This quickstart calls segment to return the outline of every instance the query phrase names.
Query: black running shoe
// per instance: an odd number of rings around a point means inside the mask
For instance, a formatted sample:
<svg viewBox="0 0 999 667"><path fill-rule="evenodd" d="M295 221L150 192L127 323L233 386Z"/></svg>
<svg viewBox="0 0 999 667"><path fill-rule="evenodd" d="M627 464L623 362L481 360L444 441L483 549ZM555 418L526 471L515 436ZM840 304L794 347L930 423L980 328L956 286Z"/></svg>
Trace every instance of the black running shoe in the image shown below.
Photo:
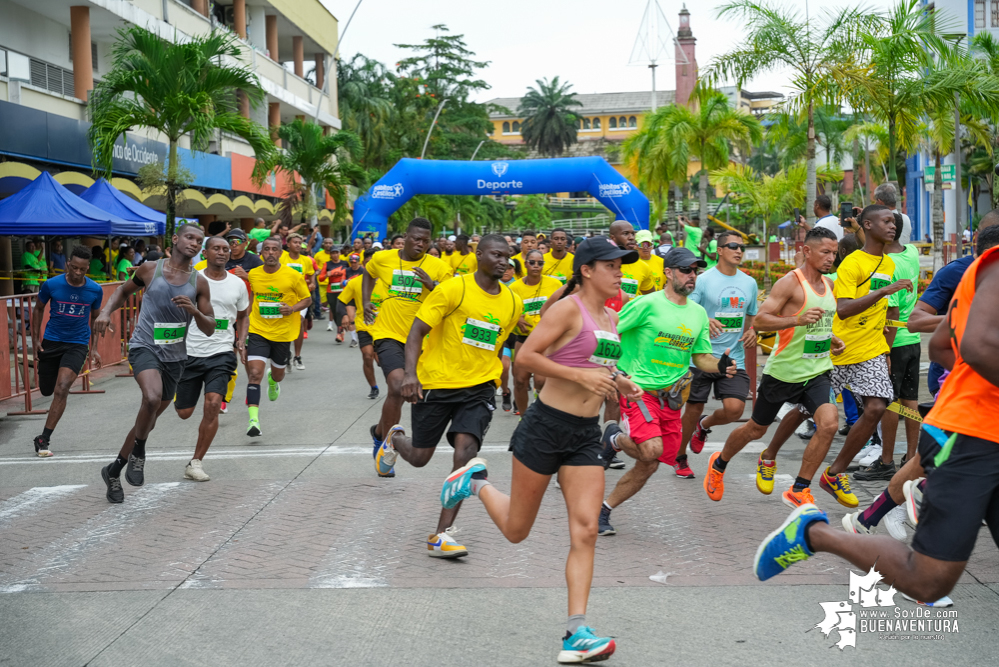
<svg viewBox="0 0 999 667"><path fill-rule="evenodd" d="M838 431L839 435L846 436L848 435L852 427L850 424L846 424Z"/></svg>
<svg viewBox="0 0 999 667"><path fill-rule="evenodd" d="M119 477L111 477L109 473L110 464L102 469L101 473L103 479L107 487L106 497L109 502L118 504L123 503L124 497L122 485Z"/></svg>
<svg viewBox="0 0 999 667"><path fill-rule="evenodd" d="M861 481L890 481L897 471L894 462L884 463L879 457L871 466L864 470L860 470L854 473L854 479Z"/></svg>
<svg viewBox="0 0 999 667"><path fill-rule="evenodd" d="M502 407L505 412L510 412L512 408L512 396L511 392L505 392L502 396Z"/></svg>
<svg viewBox="0 0 999 667"><path fill-rule="evenodd" d="M622 432L617 423L610 422L606 427L602 436L601 441L604 447L600 456L603 462L605 470L611 466L615 457L617 450L612 446L611 438L616 434Z"/></svg>
<svg viewBox="0 0 999 667"><path fill-rule="evenodd" d="M379 388L377 387L372 387L367 397L368 399L372 399L373 400L378 398L379 396Z"/></svg>
<svg viewBox="0 0 999 667"><path fill-rule="evenodd" d="M612 459L608 465L609 468L614 469L624 469L626 466L624 462L615 456L612 455Z"/></svg>
<svg viewBox="0 0 999 667"><path fill-rule="evenodd" d="M145 458L136 457L134 454L130 454L128 460L125 473L125 478L128 483L133 486L140 487L144 485L144 468Z"/></svg>
<svg viewBox="0 0 999 667"><path fill-rule="evenodd" d="M617 532L609 522L611 510L604 505L601 506L598 524L598 535L601 536L613 535Z"/></svg>
<svg viewBox="0 0 999 667"><path fill-rule="evenodd" d="M53 456L52 452L49 449L49 440L40 434L34 440L34 447L37 457L49 457Z"/></svg>

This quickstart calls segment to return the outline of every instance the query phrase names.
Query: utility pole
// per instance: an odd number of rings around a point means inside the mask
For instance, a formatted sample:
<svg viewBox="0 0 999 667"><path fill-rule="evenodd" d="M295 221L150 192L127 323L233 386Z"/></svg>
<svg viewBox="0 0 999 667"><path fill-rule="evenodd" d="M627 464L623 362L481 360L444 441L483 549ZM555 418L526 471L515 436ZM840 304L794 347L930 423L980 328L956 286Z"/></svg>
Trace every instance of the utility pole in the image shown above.
<svg viewBox="0 0 999 667"><path fill-rule="evenodd" d="M955 230L958 241L957 247L963 248L962 212L963 204L962 172L961 137L959 99L959 92L955 92L955 119L954 142L955 174Z"/></svg>

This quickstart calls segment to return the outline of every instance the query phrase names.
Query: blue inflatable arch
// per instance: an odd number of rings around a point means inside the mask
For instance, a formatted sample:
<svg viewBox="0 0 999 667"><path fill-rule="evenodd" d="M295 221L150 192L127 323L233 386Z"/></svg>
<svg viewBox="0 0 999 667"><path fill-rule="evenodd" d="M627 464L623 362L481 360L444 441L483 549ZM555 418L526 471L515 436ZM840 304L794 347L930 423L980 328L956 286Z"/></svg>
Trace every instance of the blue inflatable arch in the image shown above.
<svg viewBox="0 0 999 667"><path fill-rule="evenodd" d="M356 201L354 207L352 236L373 232L380 238L386 237L388 217L413 196L424 194L459 195L508 195L587 191L615 214L615 218L629 221L638 229L648 229L650 211L648 198L601 157L579 157L573 158L497 161L457 161L402 159L367 192Z"/></svg>

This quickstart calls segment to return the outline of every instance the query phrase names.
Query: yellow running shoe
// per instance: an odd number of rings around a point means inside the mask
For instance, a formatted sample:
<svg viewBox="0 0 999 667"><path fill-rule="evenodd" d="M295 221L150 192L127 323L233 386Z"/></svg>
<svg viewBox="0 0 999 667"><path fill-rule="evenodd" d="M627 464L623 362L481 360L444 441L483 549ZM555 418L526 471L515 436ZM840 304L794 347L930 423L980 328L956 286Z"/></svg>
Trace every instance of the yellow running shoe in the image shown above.
<svg viewBox="0 0 999 667"><path fill-rule="evenodd" d="M774 479L776 471L776 461L766 461L761 458L758 458L756 477L756 487L762 494L769 495L772 493L774 486Z"/></svg>
<svg viewBox="0 0 999 667"><path fill-rule="evenodd" d="M463 557L468 555L467 549L463 546L457 543L453 536L458 530L452 527L438 534L429 536L427 540L428 555L435 558L454 558Z"/></svg>
<svg viewBox="0 0 999 667"><path fill-rule="evenodd" d="M828 468L822 472L820 479L820 487L835 497L840 504L851 509L858 507L859 501L856 496L851 491L849 478L847 474L843 473L833 476L828 474Z"/></svg>

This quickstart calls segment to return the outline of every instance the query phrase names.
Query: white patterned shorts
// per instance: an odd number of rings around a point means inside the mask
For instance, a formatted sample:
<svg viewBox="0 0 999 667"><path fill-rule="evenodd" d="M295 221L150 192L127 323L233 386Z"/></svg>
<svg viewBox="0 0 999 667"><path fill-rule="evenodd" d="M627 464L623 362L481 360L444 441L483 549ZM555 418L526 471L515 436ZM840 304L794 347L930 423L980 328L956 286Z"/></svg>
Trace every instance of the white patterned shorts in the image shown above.
<svg viewBox="0 0 999 667"><path fill-rule="evenodd" d="M834 365L831 374L831 381L832 389L838 393L846 386L858 397L881 397L891 402L894 397L893 386L888 368L887 355L883 354L861 363L841 365Z"/></svg>

